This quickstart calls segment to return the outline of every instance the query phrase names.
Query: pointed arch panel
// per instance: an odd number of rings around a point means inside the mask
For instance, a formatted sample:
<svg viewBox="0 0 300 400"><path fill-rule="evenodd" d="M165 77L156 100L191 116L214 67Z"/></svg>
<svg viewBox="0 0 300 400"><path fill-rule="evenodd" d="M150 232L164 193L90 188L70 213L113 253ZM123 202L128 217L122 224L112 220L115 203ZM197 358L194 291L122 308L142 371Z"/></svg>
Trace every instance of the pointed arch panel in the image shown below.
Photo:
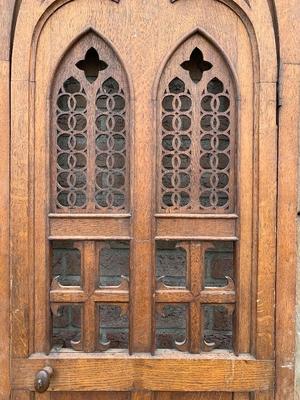
<svg viewBox="0 0 300 400"><path fill-rule="evenodd" d="M236 89L232 71L221 53L197 31L182 43L167 62L161 76L158 91L158 157L159 175L157 190L157 206L159 212L214 213L231 213L235 211L236 203L235 185L236 179L236 148L237 130Z"/></svg>
<svg viewBox="0 0 300 400"><path fill-rule="evenodd" d="M51 202L52 212L64 213L73 212L87 213L92 212L108 213L121 212L128 212L129 205L129 87L125 71L117 55L108 43L93 32L89 32L76 43L60 63L56 73L52 90L51 111Z"/></svg>

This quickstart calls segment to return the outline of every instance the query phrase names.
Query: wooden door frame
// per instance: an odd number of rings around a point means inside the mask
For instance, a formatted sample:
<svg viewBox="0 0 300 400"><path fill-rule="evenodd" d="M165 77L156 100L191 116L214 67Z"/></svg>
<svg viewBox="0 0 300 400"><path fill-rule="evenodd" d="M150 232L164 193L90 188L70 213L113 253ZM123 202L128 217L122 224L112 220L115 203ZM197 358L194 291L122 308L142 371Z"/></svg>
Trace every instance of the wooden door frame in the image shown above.
<svg viewBox="0 0 300 400"><path fill-rule="evenodd" d="M280 70L279 100L281 104L279 111L279 133L278 174L277 261L277 291L278 295L276 301L276 358L277 370L276 375L277 399L293 399L294 383L295 325L295 302L296 250L297 177L298 144L297 131L299 124L298 100L300 93L298 84L300 76L300 56L296 49L296 41L299 33L293 16L299 8L296 0L276 0L274 4L269 0L270 6L274 11L273 19L276 30L279 36L278 43ZM10 73L11 45L20 1L0 0L2 12L1 19L0 41L2 45L0 51L0 90L2 95L0 121L2 140L1 153L0 180L2 184L2 190L0 200L0 219L2 228L0 232L0 271L1 275L0 288L3 302L0 311L0 334L3 350L0 355L0 397L7 400L10 392L9 359L9 337L7 333L10 329L9 314L9 301L10 277L7 272L9 263L9 172L10 108ZM241 3L245 0L240 0L235 3Z"/></svg>

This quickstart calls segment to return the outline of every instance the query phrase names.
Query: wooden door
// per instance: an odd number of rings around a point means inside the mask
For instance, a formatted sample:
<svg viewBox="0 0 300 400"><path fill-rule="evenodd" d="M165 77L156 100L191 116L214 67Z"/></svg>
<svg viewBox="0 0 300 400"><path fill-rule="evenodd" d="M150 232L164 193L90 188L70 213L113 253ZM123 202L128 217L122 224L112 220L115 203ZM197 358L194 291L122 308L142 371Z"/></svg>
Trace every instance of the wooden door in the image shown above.
<svg viewBox="0 0 300 400"><path fill-rule="evenodd" d="M21 9L17 23L12 70L12 167L11 206L12 257L12 382L14 399L66 400L135 399L178 400L273 399L276 149L274 32L264 27L255 19L258 14L245 0L238 3L198 0L160 1L29 1ZM267 7L261 6L265 27L272 22Z"/></svg>

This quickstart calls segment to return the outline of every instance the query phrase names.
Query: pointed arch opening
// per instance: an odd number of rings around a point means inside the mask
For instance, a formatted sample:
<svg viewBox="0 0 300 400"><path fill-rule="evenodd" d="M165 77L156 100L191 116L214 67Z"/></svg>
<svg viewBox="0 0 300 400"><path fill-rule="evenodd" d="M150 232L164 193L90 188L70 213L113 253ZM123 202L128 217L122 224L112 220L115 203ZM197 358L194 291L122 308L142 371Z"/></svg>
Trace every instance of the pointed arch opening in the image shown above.
<svg viewBox="0 0 300 400"><path fill-rule="evenodd" d="M129 164L130 148L130 90L127 75L119 56L110 44L93 31L89 30L74 43L60 62L56 70L51 90L51 141L51 211L55 213L128 213L130 200Z"/></svg>
<svg viewBox="0 0 300 400"><path fill-rule="evenodd" d="M236 187L237 175L236 170L237 160L236 147L238 134L237 113L238 101L237 86L234 72L226 56L220 48L213 43L212 39L198 30L196 30L182 40L167 60L161 72L157 87L157 133L158 137L157 152L158 177L157 188L157 212L162 213L217 213L232 213L236 211Z"/></svg>

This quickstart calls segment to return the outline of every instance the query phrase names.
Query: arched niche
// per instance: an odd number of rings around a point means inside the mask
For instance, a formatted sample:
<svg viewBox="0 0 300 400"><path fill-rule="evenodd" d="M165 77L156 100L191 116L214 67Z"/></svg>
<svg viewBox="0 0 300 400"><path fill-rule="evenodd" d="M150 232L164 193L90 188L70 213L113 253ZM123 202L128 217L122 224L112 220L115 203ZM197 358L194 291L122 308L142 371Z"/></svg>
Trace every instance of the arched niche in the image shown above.
<svg viewBox="0 0 300 400"><path fill-rule="evenodd" d="M219 213L234 213L236 209L236 175L237 153L235 144L238 140L238 122L239 94L236 75L231 64L226 55L207 33L197 29L183 38L166 61L156 84L157 95L157 161L158 171L157 194L158 212Z"/></svg>
<svg viewBox="0 0 300 400"><path fill-rule="evenodd" d="M89 30L78 38L59 62L54 75L51 87L50 136L51 190L51 212L128 212L130 200L129 164L130 146L130 93L127 75L119 58L111 46L94 31Z"/></svg>

